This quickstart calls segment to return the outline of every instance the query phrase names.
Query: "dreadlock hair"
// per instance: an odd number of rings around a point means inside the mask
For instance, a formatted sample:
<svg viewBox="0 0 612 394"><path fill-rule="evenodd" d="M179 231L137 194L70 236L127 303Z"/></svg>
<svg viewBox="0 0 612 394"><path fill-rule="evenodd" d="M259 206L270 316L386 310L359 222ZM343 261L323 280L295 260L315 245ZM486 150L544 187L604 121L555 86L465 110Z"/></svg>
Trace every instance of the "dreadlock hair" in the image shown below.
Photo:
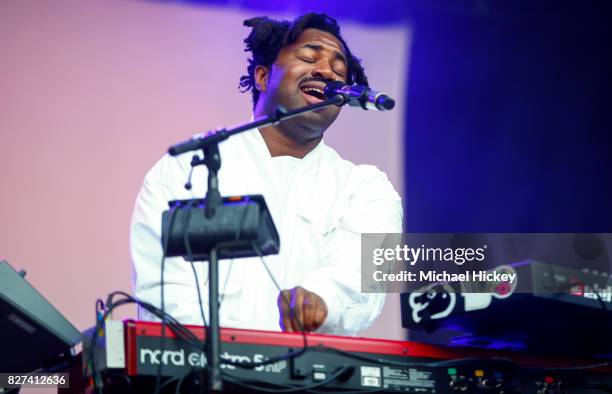
<svg viewBox="0 0 612 394"><path fill-rule="evenodd" d="M305 29L314 28L331 34L337 38L343 46L347 57L347 84L356 83L360 85L369 86L361 60L353 55L341 35L339 26L336 20L323 13L308 13L297 18L293 22L273 20L265 16L247 19L242 24L253 29L245 40L245 52L251 52L251 56L248 60L247 74L240 77L239 88L242 93L251 90L254 108L257 103L260 93L255 86L254 70L259 65L270 68L276 60L279 53L282 48L295 42Z"/></svg>

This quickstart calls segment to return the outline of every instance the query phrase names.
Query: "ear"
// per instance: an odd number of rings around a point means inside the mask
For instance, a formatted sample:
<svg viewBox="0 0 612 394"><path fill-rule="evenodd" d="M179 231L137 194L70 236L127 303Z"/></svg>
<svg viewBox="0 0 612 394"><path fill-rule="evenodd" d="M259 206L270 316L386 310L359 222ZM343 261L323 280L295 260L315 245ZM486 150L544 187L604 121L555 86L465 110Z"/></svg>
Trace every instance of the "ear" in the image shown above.
<svg viewBox="0 0 612 394"><path fill-rule="evenodd" d="M267 85L269 80L270 70L266 67L261 65L257 65L254 71L255 87L260 92L265 92L267 89Z"/></svg>

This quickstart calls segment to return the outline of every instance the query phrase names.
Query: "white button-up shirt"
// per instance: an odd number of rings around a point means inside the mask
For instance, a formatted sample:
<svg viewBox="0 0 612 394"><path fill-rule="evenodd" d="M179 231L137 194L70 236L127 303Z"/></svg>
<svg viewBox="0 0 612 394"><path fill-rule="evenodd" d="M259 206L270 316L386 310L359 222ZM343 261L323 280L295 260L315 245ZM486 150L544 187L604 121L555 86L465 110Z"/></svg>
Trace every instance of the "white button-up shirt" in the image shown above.
<svg viewBox="0 0 612 394"><path fill-rule="evenodd" d="M321 296L328 308L328 317L318 332L352 335L368 327L381 312L385 295L361 293L361 278L360 233L397 233L402 231L402 211L400 198L385 174L373 166L355 165L343 159L331 148L322 142L301 160L288 163L291 176L279 176L279 163L274 162L259 131L253 130L232 137L220 144L222 164L219 174L219 188L222 195L262 194L265 198L280 236L280 254L264 257L266 263L282 289L289 289L299 285ZM161 230L161 215L168 207L168 200L202 198L206 193L207 168L200 166L193 171L191 192L184 188L190 168L191 153L177 157L164 156L148 173L137 198L132 220L130 245L133 267L135 296L145 301L160 306ZM276 302L279 292L258 257L220 261L219 285L222 301L220 309L220 326L280 331L279 314ZM203 324L191 264L181 258L167 258L165 264L165 310L184 324ZM195 266L199 281L205 317L208 318L207 262L196 262ZM153 319L146 311L140 310L140 318Z"/></svg>

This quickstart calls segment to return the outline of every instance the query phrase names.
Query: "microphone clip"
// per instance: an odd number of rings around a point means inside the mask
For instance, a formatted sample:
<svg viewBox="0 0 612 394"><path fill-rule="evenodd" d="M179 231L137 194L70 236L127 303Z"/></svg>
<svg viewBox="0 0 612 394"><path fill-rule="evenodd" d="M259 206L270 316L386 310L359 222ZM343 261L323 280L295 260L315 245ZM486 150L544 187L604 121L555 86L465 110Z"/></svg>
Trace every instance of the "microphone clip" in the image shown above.
<svg viewBox="0 0 612 394"><path fill-rule="evenodd" d="M344 101L336 105L341 106L347 104L360 107L366 110L373 110L384 111L393 109L395 105L395 101L385 93L375 91L370 89L366 86L356 85L348 85L342 82L334 81L327 84L324 90L325 95L329 98L337 97L337 96L341 97Z"/></svg>

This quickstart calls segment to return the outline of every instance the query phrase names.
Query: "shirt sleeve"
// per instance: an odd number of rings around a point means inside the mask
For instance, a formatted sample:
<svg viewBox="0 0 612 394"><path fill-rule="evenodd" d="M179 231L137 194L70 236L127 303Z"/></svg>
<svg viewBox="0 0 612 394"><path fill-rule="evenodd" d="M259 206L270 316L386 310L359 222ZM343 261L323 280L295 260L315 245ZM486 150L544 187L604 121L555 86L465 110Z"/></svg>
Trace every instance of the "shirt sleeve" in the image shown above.
<svg viewBox="0 0 612 394"><path fill-rule="evenodd" d="M323 248L323 258L318 268L308 273L301 284L304 288L321 296L328 306L328 317L317 332L341 335L354 335L370 326L382 310L386 295L382 293L361 293L361 233L402 233L402 211L401 200L385 174L370 167L365 181L361 182L355 193L349 198L348 207L338 225L326 237Z"/></svg>
<svg viewBox="0 0 612 394"><path fill-rule="evenodd" d="M157 180L157 173L161 170L159 162L147 175L137 197L132 218L130 237L130 247L133 266L133 281L135 296L140 299L160 307L161 303L161 291L160 287L162 254L161 235L161 221L163 211L168 209L168 201L176 198L171 192L169 187ZM166 258L164 273L164 310L184 324L202 324L200 309L195 283L195 277L191 264L180 258ZM207 276L206 267L202 264L194 264L201 291L202 301L206 306L208 298L204 287ZM156 320L154 316L139 308L139 318L146 320Z"/></svg>

